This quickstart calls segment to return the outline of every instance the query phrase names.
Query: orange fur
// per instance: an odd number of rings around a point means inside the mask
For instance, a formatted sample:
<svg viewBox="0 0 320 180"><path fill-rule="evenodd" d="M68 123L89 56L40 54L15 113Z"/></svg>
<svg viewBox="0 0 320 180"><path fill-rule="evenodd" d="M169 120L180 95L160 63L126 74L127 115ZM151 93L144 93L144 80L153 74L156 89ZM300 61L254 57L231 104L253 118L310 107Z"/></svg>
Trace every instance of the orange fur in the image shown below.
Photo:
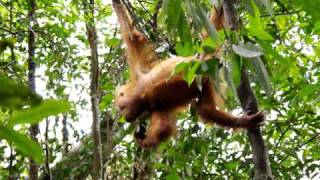
<svg viewBox="0 0 320 180"><path fill-rule="evenodd" d="M175 57L160 61L156 61L158 60L151 48L152 44L148 42L145 36L134 28L131 21L127 16L126 12L123 6L119 4L119 0L113 0L115 9L117 13L123 40L127 47L127 57L131 71L131 80L126 84L120 87L116 95L115 104L121 111L126 120L131 122L143 114L148 113L151 115L151 121L149 127L145 136L136 138L140 146L146 148L155 147L159 144L175 134L176 127L175 122L175 116L176 112L182 110L190 104L192 100L198 98L197 106L197 110L200 116L205 122L212 123L216 123L222 126L234 128L240 127L249 128L260 126L264 119L263 113L259 113L252 115L246 115L239 117L233 116L216 108L215 93L214 88L212 88L213 82L210 77L204 77L202 81L202 91L199 90L195 80L190 86L183 80L182 73L170 77L177 63L193 61L197 60L196 56L188 57Z"/></svg>
<svg viewBox="0 0 320 180"><path fill-rule="evenodd" d="M213 7L211 10L210 20L213 24L218 32L220 30L224 27L224 16L223 9L222 7L218 8L217 7Z"/></svg>

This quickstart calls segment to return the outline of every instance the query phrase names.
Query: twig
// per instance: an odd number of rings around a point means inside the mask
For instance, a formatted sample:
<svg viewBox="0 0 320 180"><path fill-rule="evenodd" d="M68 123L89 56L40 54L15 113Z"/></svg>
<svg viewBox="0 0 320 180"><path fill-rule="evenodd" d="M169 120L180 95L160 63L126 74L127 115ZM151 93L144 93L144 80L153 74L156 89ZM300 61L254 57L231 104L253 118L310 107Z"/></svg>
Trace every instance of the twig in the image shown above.
<svg viewBox="0 0 320 180"><path fill-rule="evenodd" d="M294 152L298 150L304 146L308 144L318 137L320 136L320 133L318 133L312 137L307 141L299 145L293 149L293 150L280 160L281 161L277 163L278 165L278 166L282 163L283 163L285 159L286 159Z"/></svg>
<svg viewBox="0 0 320 180"><path fill-rule="evenodd" d="M298 11L285 12L277 13L273 13L272 16L282 16L294 14L301 12L301 10L296 10ZM271 15L270 14L267 14L259 16L262 18L267 17L271 17Z"/></svg>
<svg viewBox="0 0 320 180"><path fill-rule="evenodd" d="M45 135L45 165L46 169L47 177L49 180L52 180L52 177L50 168L49 163L50 165L50 159L49 150L48 137L49 125L49 121L47 117L46 120Z"/></svg>
<svg viewBox="0 0 320 180"><path fill-rule="evenodd" d="M159 0L156 7L155 11L151 19L152 20L151 24L154 31L155 30L156 32L157 28L157 19L160 9L162 6L162 0Z"/></svg>

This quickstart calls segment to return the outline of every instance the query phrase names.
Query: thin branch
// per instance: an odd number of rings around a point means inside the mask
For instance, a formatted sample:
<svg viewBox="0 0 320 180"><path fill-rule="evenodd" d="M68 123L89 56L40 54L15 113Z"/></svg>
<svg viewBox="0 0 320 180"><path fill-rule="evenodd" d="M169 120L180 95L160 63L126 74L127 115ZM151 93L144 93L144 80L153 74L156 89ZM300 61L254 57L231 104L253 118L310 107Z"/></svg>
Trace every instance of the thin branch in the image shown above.
<svg viewBox="0 0 320 180"><path fill-rule="evenodd" d="M289 15L296 14L302 11L300 10L295 10L297 11L285 12L277 13L273 13L272 16L284 16ZM270 14L267 14L259 16L262 18L267 17L271 17L271 15Z"/></svg>
<svg viewBox="0 0 320 180"><path fill-rule="evenodd" d="M134 11L135 11L135 9L128 0L123 0L123 3L126 7L127 11L128 11L131 18L133 22L133 23L136 27L137 28L139 29L137 30L142 30L142 28L140 24L140 23L143 24L141 21L141 19L137 18L137 16Z"/></svg>
<svg viewBox="0 0 320 180"><path fill-rule="evenodd" d="M320 137L320 133L318 133L305 142L301 144L296 147L291 151L277 163L278 166L283 163L285 159L286 159L292 154L301 148L308 144L314 140L318 137Z"/></svg>
<svg viewBox="0 0 320 180"><path fill-rule="evenodd" d="M14 179L13 166L13 161L15 156L14 155L12 144L11 143L9 144L10 152L9 167L9 180L13 180Z"/></svg>
<svg viewBox="0 0 320 180"><path fill-rule="evenodd" d="M137 0L140 5L149 16L152 17L152 15L145 7L141 2L142 1Z"/></svg>
<svg viewBox="0 0 320 180"><path fill-rule="evenodd" d="M46 174L47 172L46 176L48 180L52 180L52 176L50 168L50 157L49 146L48 141L49 141L48 137L49 127L49 121L47 117L46 121L45 134L45 162Z"/></svg>
<svg viewBox="0 0 320 180"><path fill-rule="evenodd" d="M162 0L159 0L156 7L155 11L151 19L152 22L151 23L153 30L157 30L157 19L160 9L162 6Z"/></svg>

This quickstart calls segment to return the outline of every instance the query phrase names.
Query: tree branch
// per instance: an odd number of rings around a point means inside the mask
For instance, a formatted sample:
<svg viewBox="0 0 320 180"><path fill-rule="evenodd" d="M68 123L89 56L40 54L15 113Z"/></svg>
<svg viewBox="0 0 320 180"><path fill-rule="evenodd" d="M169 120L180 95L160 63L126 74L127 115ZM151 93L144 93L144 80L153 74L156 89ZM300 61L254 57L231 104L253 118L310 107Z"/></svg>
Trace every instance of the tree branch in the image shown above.
<svg viewBox="0 0 320 180"><path fill-rule="evenodd" d="M255 169L254 179L258 180L273 179L273 178L270 166L266 147L263 140L260 128L255 128L257 129L249 129L247 132L252 149L253 157L253 161ZM245 69L243 67L241 75L241 81L239 86L237 89L238 94L241 104L243 110L248 114L254 114L258 112L258 104L255 96L250 86L249 80Z"/></svg>
<svg viewBox="0 0 320 180"><path fill-rule="evenodd" d="M93 141L92 140L92 132L82 138L81 144L77 147L72 150L68 153L63 155L63 158L52 167L51 170L52 177L55 179L70 179L85 180L91 172L92 168L93 159L92 152ZM130 125L127 129L121 128L116 129L121 130L111 136L109 138L111 130L107 127L113 128L107 125L107 123L113 124L114 121L118 121L106 116L100 123L101 129L100 134L101 132L102 150L103 148L102 155L102 160L104 165L108 160L109 154L111 150L107 151L104 149L113 149L115 145L119 143L126 135L133 131L135 125ZM108 147L108 139L112 138L113 142L112 147ZM39 179L46 180L46 178L43 173Z"/></svg>
<svg viewBox="0 0 320 180"><path fill-rule="evenodd" d="M99 88L99 71L98 50L97 43L98 39L96 31L94 13L94 9L95 5L93 0L91 0L88 4L85 0L84 5L84 9L86 16L90 18L86 21L87 37L90 47L91 55L89 59L91 61L90 68L90 93L91 99L92 121L92 129L93 147L93 151L92 172L92 177L94 180L98 180L102 179L102 171L103 167L102 162L102 150L101 145L100 126L99 119L100 115L99 106L99 97L100 93Z"/></svg>
<svg viewBox="0 0 320 180"><path fill-rule="evenodd" d="M252 148L253 160L255 170L254 179L257 180L266 180L273 179L268 157L267 150L261 132L260 128L253 129L248 129L247 133ZM247 75L246 68L242 67L240 83L237 89L238 96L243 110L248 114L254 114L258 112L258 105L257 100L250 86L250 83ZM236 8L236 1L232 0L225 0L223 4L224 14L228 25L231 30L238 30L239 26L239 17Z"/></svg>

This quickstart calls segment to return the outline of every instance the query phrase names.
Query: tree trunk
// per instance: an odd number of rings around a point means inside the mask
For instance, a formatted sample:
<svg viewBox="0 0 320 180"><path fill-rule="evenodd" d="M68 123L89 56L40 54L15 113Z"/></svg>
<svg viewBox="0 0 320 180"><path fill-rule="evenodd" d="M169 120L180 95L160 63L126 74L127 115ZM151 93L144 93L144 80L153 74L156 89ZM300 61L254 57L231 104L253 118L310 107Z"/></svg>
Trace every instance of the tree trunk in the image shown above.
<svg viewBox="0 0 320 180"><path fill-rule="evenodd" d="M51 168L51 172L52 176L56 179L76 179L78 180L87 179L87 177L90 173L92 168L93 161L92 152L91 146L93 145L92 140L92 133L83 138L81 144L77 148L73 148L69 153L65 154L63 158L58 162L57 162L55 166ZM118 128L120 131L115 134L111 134L108 132L112 131L112 126L107 125L107 123L113 124L114 121L118 121L111 119L108 115L104 120L100 122L101 129L102 149L113 149L114 145L119 143L124 137L134 129L134 126L132 125L127 129L122 128ZM108 160L109 151L102 151L103 163L107 162ZM111 139L112 138L114 142L111 148L107 139ZM39 178L45 180L44 175ZM111 127L108 130L107 127Z"/></svg>
<svg viewBox="0 0 320 180"><path fill-rule="evenodd" d="M35 53L35 32L33 29L35 21L36 15L35 17L36 4L35 0L29 0L29 5L28 16L29 20L28 41L28 77L29 87L34 91L36 90L35 83L35 63L34 59ZM29 179L32 180L37 180L38 178L38 166L30 157L29 160ZM31 125L30 129L29 127L29 131L31 138L35 141L37 141L36 137L39 132L39 129L38 124L34 124L36 125Z"/></svg>
<svg viewBox="0 0 320 180"><path fill-rule="evenodd" d="M260 127L255 129L249 129L247 132L252 149L254 168L255 168L254 172L254 180L260 180L273 179L268 157L266 145L265 147L264 142L261 132ZM254 114L258 112L258 104L255 96L253 92L245 69L242 68L240 84L237 90L238 96L240 100L242 108L247 114ZM237 14L237 11L235 7L237 1L233 0L224 0L223 7L225 19L225 24L232 30L237 30L239 27L239 18Z"/></svg>
<svg viewBox="0 0 320 180"><path fill-rule="evenodd" d="M132 166L133 172L133 180L147 180L151 179L152 174L152 170L150 166L151 162L150 162L148 157L149 157L151 152L149 151L145 151L138 147L136 152L135 154L133 168Z"/></svg>
<svg viewBox="0 0 320 180"><path fill-rule="evenodd" d="M253 157L253 161L255 169L254 178L256 180L262 180L273 179L268 157L266 145L265 147L264 142L261 132L260 128L255 128L257 129L249 129L247 132L252 149ZM255 96L250 86L249 80L245 69L243 69L241 75L241 79L240 84L237 90L238 94L241 104L243 110L248 114L254 114L258 112L258 104Z"/></svg>
<svg viewBox="0 0 320 180"><path fill-rule="evenodd" d="M68 153L68 135L69 135L67 127L67 114L64 114L62 117L62 136L63 152L64 154Z"/></svg>
<svg viewBox="0 0 320 180"><path fill-rule="evenodd" d="M88 18L86 22L87 34L88 39L90 46L91 54L90 58L91 62L91 67L90 69L91 73L90 94L91 98L92 118L92 136L94 144L93 149L93 154L92 171L92 175L94 180L98 180L102 179L102 163L101 140L100 132L99 113L99 91L98 87L99 81L99 64L98 60L97 39L97 35L94 20L94 0L90 0L89 6L85 1L85 14Z"/></svg>

